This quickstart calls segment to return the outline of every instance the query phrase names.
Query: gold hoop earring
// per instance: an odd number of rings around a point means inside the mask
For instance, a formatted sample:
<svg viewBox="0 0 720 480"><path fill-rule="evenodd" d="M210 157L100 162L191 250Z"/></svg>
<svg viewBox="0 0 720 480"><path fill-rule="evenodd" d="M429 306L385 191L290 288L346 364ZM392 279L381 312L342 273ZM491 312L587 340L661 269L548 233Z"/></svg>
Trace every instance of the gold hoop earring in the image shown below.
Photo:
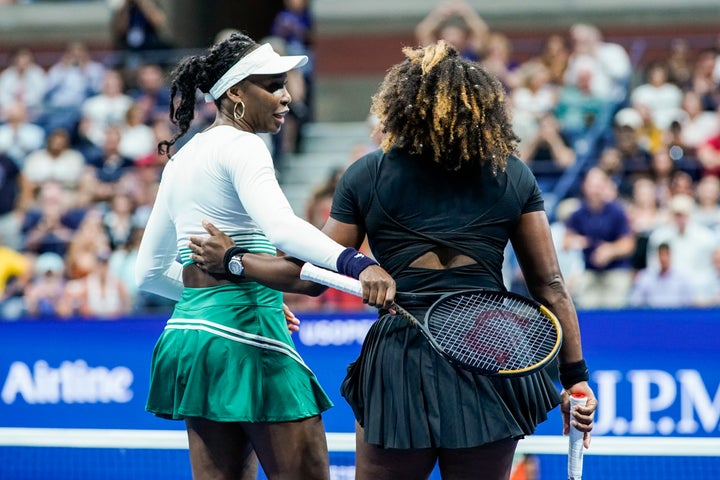
<svg viewBox="0 0 720 480"><path fill-rule="evenodd" d="M245 112L245 106L241 99L234 105L233 112L233 116L236 121L240 121L244 116ZM238 115L237 110L238 105L242 105L242 113Z"/></svg>

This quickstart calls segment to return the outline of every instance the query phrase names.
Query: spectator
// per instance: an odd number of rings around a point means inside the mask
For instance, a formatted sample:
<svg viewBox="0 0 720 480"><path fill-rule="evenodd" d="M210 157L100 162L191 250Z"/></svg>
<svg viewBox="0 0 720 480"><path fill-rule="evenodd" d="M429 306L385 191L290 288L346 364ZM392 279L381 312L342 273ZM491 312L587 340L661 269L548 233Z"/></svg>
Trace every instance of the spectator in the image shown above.
<svg viewBox="0 0 720 480"><path fill-rule="evenodd" d="M624 108L616 113L614 119L614 127L615 146L620 153L624 174L628 178L635 176L648 174L650 170L652 155L641 143L640 131L643 127L643 120L641 115L636 109L630 108ZM621 192L624 194L630 193L628 192Z"/></svg>
<svg viewBox="0 0 720 480"><path fill-rule="evenodd" d="M85 159L79 151L71 147L69 134L67 130L61 128L51 132L47 139L45 148L34 151L27 156L22 172L24 176L30 184L33 193L42 183L52 180L58 181L67 188L76 188L85 167Z"/></svg>
<svg viewBox="0 0 720 480"><path fill-rule="evenodd" d="M666 129L679 116L683 95L679 87L670 82L668 67L664 61L655 61L646 66L645 83L634 88L631 93L630 100L633 107L640 105L649 108L653 124L661 129Z"/></svg>
<svg viewBox="0 0 720 480"><path fill-rule="evenodd" d="M489 29L485 22L470 5L462 0L451 0L441 2L415 27L415 36L419 44L423 46L429 45L443 39L456 49L464 59L475 61L480 61L486 53Z"/></svg>
<svg viewBox="0 0 720 480"><path fill-rule="evenodd" d="M621 197L626 198L630 196L632 179L627 177L625 173L620 152L615 146L608 146L602 150L597 161L597 167L603 171L610 178Z"/></svg>
<svg viewBox="0 0 720 480"><path fill-rule="evenodd" d="M665 243L669 244L672 252L672 266L679 268L683 268L690 272L697 278L709 278L712 272L711 258L712 252L717 246L718 242L712 231L705 226L693 220L692 215L696 208L696 204L693 198L688 195L677 194L670 200L669 207L671 214L671 222L657 228L650 234L647 254L648 266L657 267L657 249L660 244Z"/></svg>
<svg viewBox="0 0 720 480"><path fill-rule="evenodd" d="M696 156L698 147L720 132L720 114L702 109L701 99L697 93L693 91L686 91L683 96L681 114L678 118L680 131L679 137L675 143L683 150L683 155Z"/></svg>
<svg viewBox="0 0 720 480"><path fill-rule="evenodd" d="M505 34L498 32L493 32L488 35L486 43L485 54L480 62L485 69L499 79L507 91L511 91L517 87L519 83L517 69L518 65L512 58L512 45L510 40Z"/></svg>
<svg viewBox="0 0 720 480"><path fill-rule="evenodd" d="M567 67L570 54L567 43L563 37L558 34L552 34L547 37L543 43L543 47L538 59L544 64L548 71L550 76L550 82L557 87L561 87L564 82L565 71Z"/></svg>
<svg viewBox="0 0 720 480"><path fill-rule="evenodd" d="M712 49L707 49L702 51L697 56L693 68L691 80L691 90L695 92L701 99L702 109L710 111L716 110L720 105L720 88L715 77L714 72L717 61L717 53Z"/></svg>
<svg viewBox="0 0 720 480"><path fill-rule="evenodd" d="M30 123L26 106L23 102L17 101L9 105L5 110L5 117L6 123L0 125L0 152L3 152L15 161L15 162L21 169L24 165L26 158L30 153L43 147L45 140L45 131L37 125Z"/></svg>
<svg viewBox="0 0 720 480"><path fill-rule="evenodd" d="M655 185L655 193L659 206L666 207L669 203L671 196L671 189L673 178L678 171L673 161L670 157L668 150L661 149L652 156L650 166L650 177Z"/></svg>
<svg viewBox="0 0 720 480"><path fill-rule="evenodd" d="M537 180L542 192L550 192L567 168L576 162L576 154L571 145L571 139L561 132L559 123L552 114L546 114L540 119L537 133L531 138L521 144L520 149L520 157L529 165Z"/></svg>
<svg viewBox="0 0 720 480"><path fill-rule="evenodd" d="M585 264L585 269L577 293L577 303L582 308L620 308L625 306L632 282L631 263L631 256L635 248L635 242L624 207L615 200L615 190L610 180L604 172L595 166L589 170L583 181L582 188L584 199L580 208L569 217L563 244L565 249L582 248Z"/></svg>
<svg viewBox="0 0 720 480"><path fill-rule="evenodd" d="M133 103L125 114L125 121L121 128L121 137L118 149L120 155L134 160L149 155L157 150L157 144L155 141L155 135L152 128L144 123L142 105L138 103Z"/></svg>
<svg viewBox="0 0 720 480"><path fill-rule="evenodd" d="M558 89L550 83L550 74L546 67L538 61L529 61L522 65L519 70L520 85L510 93L510 101L513 112L513 128L523 142L533 138L538 132L540 120L543 116L554 111L558 98Z"/></svg>
<svg viewBox="0 0 720 480"><path fill-rule="evenodd" d="M37 257L34 267L34 275L25 292L25 304L26 312L30 317L40 318L57 317L64 314L63 297L65 285L64 271L65 269L63 259L60 255L52 252L46 252Z"/></svg>
<svg viewBox="0 0 720 480"><path fill-rule="evenodd" d="M85 44L78 42L72 42L67 47L60 59L48 70L48 79L44 99L43 115L40 121L48 133L58 128L65 128L74 138L80 118L80 109L85 100L100 92L105 69L102 64L92 60Z"/></svg>
<svg viewBox="0 0 720 480"><path fill-rule="evenodd" d="M124 93L124 87L123 78L117 70L108 70L104 75L101 92L84 101L81 108L82 115L79 130L80 135L96 147L101 147L104 142L105 131L110 126L118 126L124 124L126 114L133 102L132 98Z"/></svg>
<svg viewBox="0 0 720 480"><path fill-rule="evenodd" d="M673 265L671 248L668 243L661 243L656 250L657 260L657 266L644 269L640 271L634 281L629 301L630 305L637 307L666 308L688 307L694 303L693 299L696 291L692 276L686 271L676 265Z"/></svg>
<svg viewBox="0 0 720 480"><path fill-rule="evenodd" d="M0 236L5 246L15 250L20 250L22 247L22 240L20 232L21 220L20 205L24 181L21 174L20 170L15 162L9 157L0 152Z"/></svg>
<svg viewBox="0 0 720 480"><path fill-rule="evenodd" d="M142 113L142 122L148 125L152 124L155 119L160 118L165 119L169 110L170 102L170 90L164 79L164 73L162 67L156 63L145 63L138 67L136 73L136 85L130 95L139 106Z"/></svg>
<svg viewBox="0 0 720 480"><path fill-rule="evenodd" d="M80 224L71 242L68 246L66 257L67 277L71 280L83 278L91 273L95 267L98 255L106 251L110 251L110 239L103 223L103 211L98 207L94 207L87 211Z"/></svg>
<svg viewBox="0 0 720 480"><path fill-rule="evenodd" d="M654 122L650 108L646 105L642 103L637 103L633 107L620 110L635 110L640 115L641 121L640 125L636 130L636 134L638 138L638 144L648 153L653 154L662 148L668 148L667 137L666 135L667 129L661 129ZM677 120L673 120L671 126L677 124Z"/></svg>
<svg viewBox="0 0 720 480"><path fill-rule="evenodd" d="M692 72L692 68L690 58L690 47L688 41L683 38L674 38L670 45L670 52L668 56L668 67L670 80L682 90L687 90L690 86L690 81Z"/></svg>
<svg viewBox="0 0 720 480"><path fill-rule="evenodd" d="M595 74L591 68L576 67L577 72L572 81L568 81L560 90L557 104L555 110L555 115L560 123L563 132L575 138L582 136L595 124L609 106L608 102L593 92L591 88L592 80Z"/></svg>
<svg viewBox="0 0 720 480"><path fill-rule="evenodd" d="M112 192L115 184L134 167L134 163L132 159L122 154L120 150L122 135L120 128L116 126L111 126L106 129L104 136L104 142L103 149L94 153L89 156L88 161L96 181L95 190L93 195L94 201L106 201L112 196Z"/></svg>
<svg viewBox="0 0 720 480"><path fill-rule="evenodd" d="M314 21L308 0L283 0L284 7L275 17L270 29L270 35L280 38L285 42L286 55L303 55L308 56L308 62L301 69L303 76L307 79L312 76L313 67L312 64L312 50Z"/></svg>
<svg viewBox="0 0 720 480"><path fill-rule="evenodd" d="M33 53L29 48L21 47L13 54L10 64L0 75L0 122L5 118L5 110L17 101L25 105L30 119L35 120L41 112L46 85L47 76L43 68L35 63Z"/></svg>
<svg viewBox="0 0 720 480"><path fill-rule="evenodd" d="M138 290L134 275L137 256L137 252L144 229L142 226L133 226L129 233L125 242L116 246L112 251L109 261L109 267L112 273L118 277L123 284L129 296L133 311L144 311L147 307L142 298L138 294Z"/></svg>
<svg viewBox="0 0 720 480"><path fill-rule="evenodd" d="M711 259L712 269L709 277L698 281L699 289L697 297L697 303L699 306L712 307L720 306L720 245L713 250Z"/></svg>
<svg viewBox="0 0 720 480"><path fill-rule="evenodd" d="M700 145L697 150L697 158L701 166L703 175L709 175L720 176L720 131ZM718 114L720 116L720 108Z"/></svg>
<svg viewBox="0 0 720 480"><path fill-rule="evenodd" d="M172 47L166 39L168 22L166 13L155 0L123 0L119 8L114 12L112 20L112 27L116 45L120 49L124 51L123 65L129 69L135 69L143 60L161 61L157 51Z"/></svg>
<svg viewBox="0 0 720 480"><path fill-rule="evenodd" d="M694 216L695 221L707 227L713 231L720 241L720 178L713 175L707 175L700 179L695 188L695 192L698 203Z"/></svg>
<svg viewBox="0 0 720 480"><path fill-rule="evenodd" d="M595 26L584 24L574 24L570 30L570 34L572 45L572 50L565 76L565 83L573 84L578 82L578 75L587 70L592 71L592 79L590 87L592 94L607 102L617 103L625 99L631 74L632 68L628 54L621 45L603 41L602 34Z"/></svg>
<svg viewBox="0 0 720 480"><path fill-rule="evenodd" d="M632 265L634 270L638 271L647 268L647 246L650 235L655 229L668 222L670 218L666 209L660 207L654 182L648 177L641 176L632 181L632 195L627 207L627 211L631 228L636 240L636 246L633 257Z"/></svg>
<svg viewBox="0 0 720 480"><path fill-rule="evenodd" d="M0 243L0 320L14 320L19 318L24 308L21 296L26 286L32 278L32 266L30 260L20 252L12 248L7 247Z"/></svg>
<svg viewBox="0 0 720 480"><path fill-rule="evenodd" d="M43 200L39 211L30 211L26 216L23 228L25 235L25 251L41 254L47 252L52 252L64 256L74 235L74 231L68 220L68 210L60 203L48 197Z"/></svg>
<svg viewBox="0 0 720 480"><path fill-rule="evenodd" d="M131 233L136 226L133 219L134 205L132 198L127 193L117 190L110 204L110 209L103 214L102 221L108 236L110 242L110 246L113 250L120 247L129 241Z"/></svg>
<svg viewBox="0 0 720 480"><path fill-rule="evenodd" d="M130 297L123 283L109 268L109 251L101 251L96 255L94 265L86 276L69 281L65 287L64 296L68 306L64 313L65 315L78 316L89 318L107 320L115 319L130 312L131 308L131 302Z"/></svg>

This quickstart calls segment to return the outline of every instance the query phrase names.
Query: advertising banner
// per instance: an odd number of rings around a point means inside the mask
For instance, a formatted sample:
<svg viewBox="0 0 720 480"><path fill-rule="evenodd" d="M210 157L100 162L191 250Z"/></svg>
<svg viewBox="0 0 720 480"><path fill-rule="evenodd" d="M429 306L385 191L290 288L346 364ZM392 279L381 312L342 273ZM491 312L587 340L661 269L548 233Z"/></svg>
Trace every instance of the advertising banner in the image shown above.
<svg viewBox="0 0 720 480"><path fill-rule="evenodd" d="M157 419L144 410L149 378L149 366L155 341L164 327L165 318L146 317L107 321L33 321L0 323L0 427L136 429L184 429L183 423ZM580 314L585 356L591 369L591 383L600 401L594 434L610 436L720 436L720 310L624 310L584 312ZM298 314L302 322L300 332L293 334L297 349L316 374L336 405L323 415L327 432L352 432L354 427L352 413L338 392L348 364L358 355L365 334L375 318L373 311L357 313ZM558 435L562 426L557 408L549 420L538 428L537 434Z"/></svg>

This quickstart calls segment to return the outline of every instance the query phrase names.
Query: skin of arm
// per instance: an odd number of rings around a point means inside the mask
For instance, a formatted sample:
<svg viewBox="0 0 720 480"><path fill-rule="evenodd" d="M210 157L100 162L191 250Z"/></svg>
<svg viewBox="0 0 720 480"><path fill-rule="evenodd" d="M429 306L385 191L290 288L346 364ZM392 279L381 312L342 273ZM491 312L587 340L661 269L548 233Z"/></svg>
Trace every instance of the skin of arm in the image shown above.
<svg viewBox="0 0 720 480"><path fill-rule="evenodd" d="M298 279L303 262L295 258L287 256L276 257L269 254L243 254L244 278L251 281L255 281L273 289L316 296L325 291L326 287L307 281ZM193 252L191 258L201 269L214 274L224 274L223 258L226 250L234 246L232 239L216 228L212 223L205 221L203 225L210 235L209 237L190 237L189 247ZM395 295L395 285L384 281L386 274L379 266L369 266L360 275L360 281L372 287L363 290L363 301L368 305L389 308ZM364 235L358 226L339 222L331 218L326 223L322 231L336 242L345 246L357 248L361 246Z"/></svg>
<svg viewBox="0 0 720 480"><path fill-rule="evenodd" d="M523 214L510 238L520 265L529 291L535 299L550 309L557 317L562 327L563 341L559 356L561 364L577 362L583 359L581 341L577 313L560 271L547 217L544 210ZM572 420L573 425L585 433L584 443L586 448L589 447L593 413L597 406L597 401L587 382L579 382L563 392L563 400L562 404L564 433L568 434L570 425L569 404L569 394L582 393L588 398L587 407L578 409Z"/></svg>
<svg viewBox="0 0 720 480"><path fill-rule="evenodd" d="M592 254L592 259L594 264L600 266L605 266L617 259L627 257L634 252L636 243L633 235L626 235L613 242L606 242L599 245Z"/></svg>

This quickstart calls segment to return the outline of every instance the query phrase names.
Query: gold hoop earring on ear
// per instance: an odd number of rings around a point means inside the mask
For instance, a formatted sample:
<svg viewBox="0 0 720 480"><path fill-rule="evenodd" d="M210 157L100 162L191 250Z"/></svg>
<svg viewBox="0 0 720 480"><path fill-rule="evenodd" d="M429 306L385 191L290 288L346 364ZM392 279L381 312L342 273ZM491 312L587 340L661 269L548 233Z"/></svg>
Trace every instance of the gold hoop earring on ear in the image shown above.
<svg viewBox="0 0 720 480"><path fill-rule="evenodd" d="M245 106L241 99L234 105L233 112L233 116L236 121L240 121L244 116L245 112ZM238 105L242 105L242 111L238 116L237 110Z"/></svg>

